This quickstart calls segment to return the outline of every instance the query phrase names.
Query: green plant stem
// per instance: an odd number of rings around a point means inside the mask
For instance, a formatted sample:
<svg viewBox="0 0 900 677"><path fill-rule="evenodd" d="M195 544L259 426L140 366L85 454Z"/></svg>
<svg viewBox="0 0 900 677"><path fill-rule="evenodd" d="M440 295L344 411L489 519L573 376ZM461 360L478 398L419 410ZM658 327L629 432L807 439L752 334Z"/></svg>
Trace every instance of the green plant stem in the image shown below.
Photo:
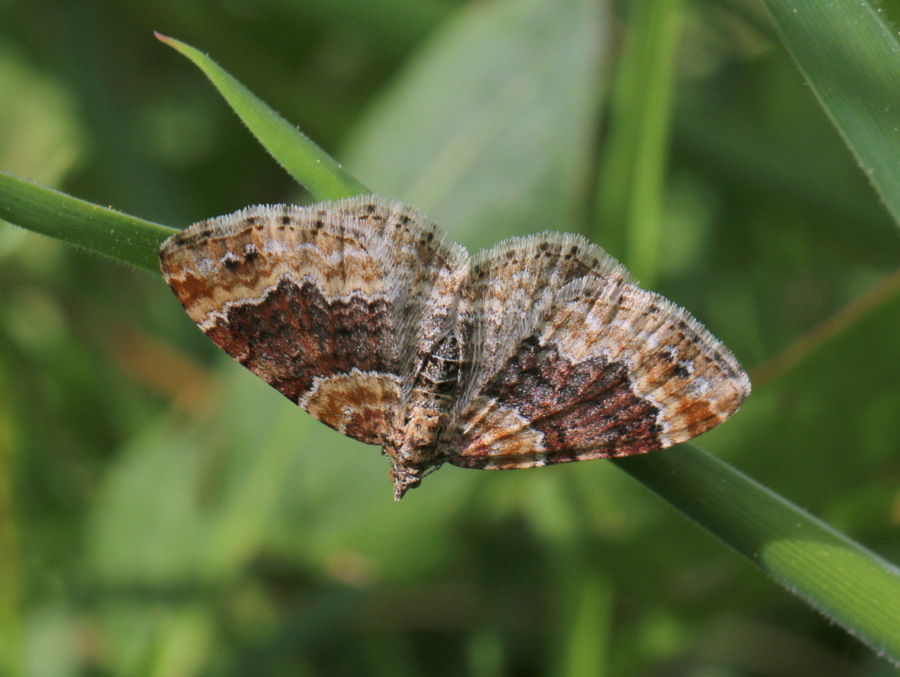
<svg viewBox="0 0 900 677"><path fill-rule="evenodd" d="M683 444L676 450L614 460L616 464L773 577L777 582L895 663L900 665L900 569L884 560L735 469L690 444Z"/></svg>
<svg viewBox="0 0 900 677"><path fill-rule="evenodd" d="M62 240L68 243L159 274L158 250L162 241L177 231L171 228L134 217L78 199L0 170L0 218L27 229Z"/></svg>

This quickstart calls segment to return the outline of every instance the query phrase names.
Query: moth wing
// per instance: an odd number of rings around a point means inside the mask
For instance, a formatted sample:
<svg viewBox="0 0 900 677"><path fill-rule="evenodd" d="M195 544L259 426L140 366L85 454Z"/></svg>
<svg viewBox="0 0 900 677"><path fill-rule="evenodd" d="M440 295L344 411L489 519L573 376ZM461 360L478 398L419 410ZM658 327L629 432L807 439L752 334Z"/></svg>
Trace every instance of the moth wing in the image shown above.
<svg viewBox="0 0 900 677"><path fill-rule="evenodd" d="M415 328L444 322L440 318L449 312L448 290L459 281L468 262L462 247L443 243L434 225L412 208L370 195L302 208L288 205L250 207L237 213L197 223L168 239L160 249L161 266L165 279L190 316L220 348L322 422L365 443L385 444L394 429L396 412L404 398L404 379L423 339Z"/></svg>
<svg viewBox="0 0 900 677"><path fill-rule="evenodd" d="M463 362L472 366L452 422L442 440L448 462L463 467L505 469L641 453L679 443L715 427L736 411L750 391L749 380L732 354L687 312L655 293L643 290L631 283L626 272L610 255L578 236L549 234L505 242L474 260L471 286L464 292L464 327L472 349ZM505 306L503 298L515 299Z"/></svg>

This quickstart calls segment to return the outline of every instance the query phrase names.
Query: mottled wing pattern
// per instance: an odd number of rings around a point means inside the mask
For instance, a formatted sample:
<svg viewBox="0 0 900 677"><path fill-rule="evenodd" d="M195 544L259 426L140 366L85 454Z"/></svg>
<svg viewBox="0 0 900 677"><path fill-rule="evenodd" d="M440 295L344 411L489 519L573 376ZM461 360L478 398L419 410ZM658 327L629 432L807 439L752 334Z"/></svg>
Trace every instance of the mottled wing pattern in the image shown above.
<svg viewBox="0 0 900 677"><path fill-rule="evenodd" d="M685 441L717 425L736 411L750 390L749 380L731 353L688 313L658 295L632 285L625 270L605 252L579 236L550 233L505 241L471 262L462 246L443 242L437 227L413 208L369 195L305 208L289 206L252 207L231 215L198 223L166 241L159 252L165 278L195 323L229 354L324 423L362 442L382 445L391 462L396 498L420 483L429 470L446 462L463 467L502 469L642 453Z"/></svg>
<svg viewBox="0 0 900 677"><path fill-rule="evenodd" d="M372 444L385 444L395 432L397 411L403 408L405 367L414 361L418 349L417 338L408 336L411 327L432 325L431 314L443 318L454 304L455 291L447 281L465 267L465 252L458 247L443 245L433 226L423 224L417 211L395 203L364 197L301 208L285 205L252 207L230 215L195 224L166 241L160 251L161 266L166 280L193 320L222 349L318 419L353 438Z"/></svg>
<svg viewBox="0 0 900 677"><path fill-rule="evenodd" d="M492 376L500 370L524 339L534 333L545 320L561 289L571 282L588 276L608 280L627 280L627 271L616 261L578 235L554 233L544 233L507 239L488 251L481 252L473 261L468 284L461 289L459 317L467 348L463 358L464 377L456 404L457 413L464 410Z"/></svg>
<svg viewBox="0 0 900 677"><path fill-rule="evenodd" d="M623 269L601 249L578 237L552 234L505 243L475 260L473 270L472 304L466 322L474 336L484 337L491 370L474 378L440 443L449 462L457 466L494 469L523 468L563 462L637 454L683 442L717 425L735 412L750 391L749 381L732 354L688 313L658 295L630 284ZM506 320L480 316L496 312L499 299L522 284L531 285L529 292L535 300L530 312L513 320L505 331ZM535 264L548 249L547 264L557 270L541 269L536 286L525 281L534 279ZM482 294L486 300L479 306L477 296Z"/></svg>
<svg viewBox="0 0 900 677"><path fill-rule="evenodd" d="M392 419L394 437L381 442L393 448L405 443L414 447L431 444L441 423L449 410L448 400L457 389L459 338L455 328L458 291L468 272L469 260L467 251L459 244L444 242L442 232L419 211L406 205L374 196L364 196L334 203L324 203L321 208L334 212L344 221L357 221L377 245L371 249L372 257L381 262L391 324L392 340L396 343L399 359L396 372L400 377L400 398ZM371 291L371 286L360 291L363 297Z"/></svg>

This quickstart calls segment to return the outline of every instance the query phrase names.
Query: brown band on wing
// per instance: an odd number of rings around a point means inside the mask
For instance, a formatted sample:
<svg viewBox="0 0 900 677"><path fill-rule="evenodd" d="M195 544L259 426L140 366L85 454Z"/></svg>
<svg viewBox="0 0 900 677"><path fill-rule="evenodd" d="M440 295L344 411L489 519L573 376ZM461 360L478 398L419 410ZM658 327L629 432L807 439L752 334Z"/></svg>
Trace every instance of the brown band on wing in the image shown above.
<svg viewBox="0 0 900 677"><path fill-rule="evenodd" d="M553 344L541 345L533 337L526 340L505 366L489 383L468 414L460 420L452 446L461 445L462 451L449 459L451 463L465 467L526 467L594 458L642 453L660 448L660 427L657 422L658 408L650 401L634 393L625 364L609 363L599 355L578 363L566 359Z"/></svg>
<svg viewBox="0 0 900 677"><path fill-rule="evenodd" d="M259 299L230 302L206 332L215 343L245 366L295 402L310 389L315 378L347 373L355 368L361 372L386 371L393 373L396 368L396 354L393 349L392 328L386 317L385 301L378 299L367 299L355 296L345 299L327 300L317 286L308 281L299 284L291 278L282 278Z"/></svg>
<svg viewBox="0 0 900 677"><path fill-rule="evenodd" d="M321 421L356 439L369 443L384 443L389 433L391 415L400 400L396 376L397 355L384 299L357 297L328 300L317 286L308 280L300 284L288 277L282 277L275 286L267 289L261 298L229 302L205 331L216 344L250 370ZM352 374L382 374L388 379L364 379L363 388L352 397L353 391L341 378L326 388L325 381ZM335 405L336 397L344 398L344 406Z"/></svg>

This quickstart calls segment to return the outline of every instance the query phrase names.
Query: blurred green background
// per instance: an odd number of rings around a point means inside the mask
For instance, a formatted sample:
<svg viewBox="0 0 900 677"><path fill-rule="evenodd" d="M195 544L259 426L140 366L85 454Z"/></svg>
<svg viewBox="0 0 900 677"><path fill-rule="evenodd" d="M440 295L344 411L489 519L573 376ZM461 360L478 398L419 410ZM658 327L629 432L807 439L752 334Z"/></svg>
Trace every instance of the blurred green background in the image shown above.
<svg viewBox="0 0 900 677"><path fill-rule="evenodd" d="M0 675L699 675L887 675L890 667L609 463L594 462L502 474L444 468L399 504L393 502L386 464L374 447L361 446L320 425L216 350L189 320L161 280L3 224L0 246ZM630 4L583 0L230 0L224 3L0 0L0 168L145 218L178 227L254 203L308 200L259 146L193 65L152 38L155 29L201 48L324 147L373 191L418 205L472 251L512 234L552 229L581 231L629 263L628 239L618 226L593 219L608 141L610 94L631 17ZM891 221L753 1L686 2L678 46L661 253L652 286L692 311L739 356L751 374L756 391L734 420L698 440L704 447L894 562L900 561L900 240ZM884 1L884 16L900 17L899 3Z"/></svg>

